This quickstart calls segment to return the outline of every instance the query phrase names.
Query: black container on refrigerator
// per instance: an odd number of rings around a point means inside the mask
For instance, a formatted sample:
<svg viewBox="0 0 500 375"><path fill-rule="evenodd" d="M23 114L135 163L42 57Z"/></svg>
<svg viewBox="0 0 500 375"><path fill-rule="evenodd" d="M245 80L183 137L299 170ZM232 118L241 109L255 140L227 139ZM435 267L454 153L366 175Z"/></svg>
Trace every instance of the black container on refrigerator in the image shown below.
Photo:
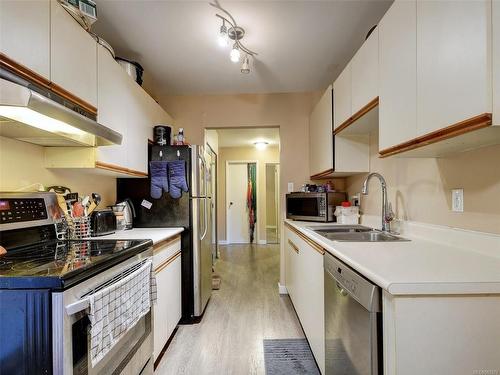
<svg viewBox="0 0 500 375"><path fill-rule="evenodd" d="M134 227L148 228L155 227L182 227L186 230L181 233L182 247L181 257L182 267L182 323L189 323L198 322L202 316L211 294L212 260L215 245L212 238L211 195L207 189L210 173L204 159L204 151L202 146L165 146L149 145L149 161L163 160L165 161L182 160L186 161L186 182L190 190L177 199L172 198L168 192L164 192L160 199L153 199L150 195L150 189L151 179L117 179L117 200L129 198L135 209Z"/></svg>
<svg viewBox="0 0 500 375"><path fill-rule="evenodd" d="M160 125L156 125L153 130L154 134L154 141L155 145L163 146L167 146L171 145L171 128L170 126Z"/></svg>

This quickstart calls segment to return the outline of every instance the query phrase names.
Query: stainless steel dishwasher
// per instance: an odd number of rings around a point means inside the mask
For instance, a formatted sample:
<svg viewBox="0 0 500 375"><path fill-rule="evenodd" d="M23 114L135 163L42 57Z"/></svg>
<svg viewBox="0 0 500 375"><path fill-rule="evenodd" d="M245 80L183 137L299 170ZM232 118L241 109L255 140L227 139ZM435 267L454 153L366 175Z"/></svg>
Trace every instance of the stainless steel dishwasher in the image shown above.
<svg viewBox="0 0 500 375"><path fill-rule="evenodd" d="M382 365L382 358L381 299L380 288L369 281L342 262L326 252L324 257L325 307L325 340L326 374L343 375L374 375L383 374Z"/></svg>

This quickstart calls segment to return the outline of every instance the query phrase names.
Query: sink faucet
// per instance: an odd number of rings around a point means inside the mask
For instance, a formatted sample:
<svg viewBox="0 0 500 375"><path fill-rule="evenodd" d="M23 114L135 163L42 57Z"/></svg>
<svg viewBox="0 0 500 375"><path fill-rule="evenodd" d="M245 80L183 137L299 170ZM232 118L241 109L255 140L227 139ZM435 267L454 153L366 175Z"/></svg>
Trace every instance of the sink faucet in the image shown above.
<svg viewBox="0 0 500 375"><path fill-rule="evenodd" d="M362 191L362 195L368 195L368 183L372 177L377 177L381 183L382 191L382 230L386 232L391 232L391 227L390 225L395 216L392 210L392 204L388 203L387 192L387 185L385 180L383 176L378 173L370 173L366 178L363 184Z"/></svg>

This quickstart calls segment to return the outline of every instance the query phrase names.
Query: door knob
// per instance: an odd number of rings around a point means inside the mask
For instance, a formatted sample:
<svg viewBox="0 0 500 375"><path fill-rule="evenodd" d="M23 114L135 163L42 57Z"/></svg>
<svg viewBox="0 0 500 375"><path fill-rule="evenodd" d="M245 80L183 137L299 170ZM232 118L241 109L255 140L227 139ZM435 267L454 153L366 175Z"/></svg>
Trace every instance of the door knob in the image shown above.
<svg viewBox="0 0 500 375"><path fill-rule="evenodd" d="M233 204L233 202L230 202L229 206L231 207Z"/></svg>

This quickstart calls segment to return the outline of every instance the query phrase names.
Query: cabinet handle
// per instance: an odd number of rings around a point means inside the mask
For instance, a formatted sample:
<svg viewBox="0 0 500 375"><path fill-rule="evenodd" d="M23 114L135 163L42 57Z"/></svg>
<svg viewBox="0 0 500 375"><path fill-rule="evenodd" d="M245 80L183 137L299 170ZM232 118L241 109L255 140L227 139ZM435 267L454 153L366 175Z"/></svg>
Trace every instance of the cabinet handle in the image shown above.
<svg viewBox="0 0 500 375"><path fill-rule="evenodd" d="M292 249L298 254L299 254L299 249L289 238L288 242Z"/></svg>

